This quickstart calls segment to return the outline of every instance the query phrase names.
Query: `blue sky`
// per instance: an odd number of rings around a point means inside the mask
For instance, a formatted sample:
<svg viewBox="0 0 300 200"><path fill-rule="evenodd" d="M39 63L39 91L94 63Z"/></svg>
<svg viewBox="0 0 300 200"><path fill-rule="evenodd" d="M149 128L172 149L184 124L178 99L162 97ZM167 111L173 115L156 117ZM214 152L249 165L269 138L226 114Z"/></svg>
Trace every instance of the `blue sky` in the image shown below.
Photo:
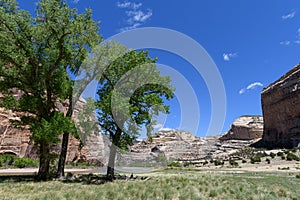
<svg viewBox="0 0 300 200"><path fill-rule="evenodd" d="M222 77L225 86L227 99L226 116L222 132L227 131L234 119L242 115L262 115L260 93L263 88L277 79L299 62L300 42L300 4L298 0L230 0L224 1L218 0L199 0L177 1L172 0L154 1L146 0L142 1L86 0L69 1L71 7L75 7L82 11L86 8L92 8L95 21L100 21L100 32L105 39L123 31L144 27L161 27L178 31L192 38L202 45L215 63ZM200 113L200 124L199 129L195 134L199 136L205 136L210 121L211 109L210 96L206 85L201 76L195 75L193 68L187 61L170 53L157 50L150 50L150 55L158 58L159 63L172 67L182 74L191 84L198 98ZM167 116L164 128L178 128L181 114L177 98L170 102L171 108L171 114ZM33 4L24 1L20 3L21 8L33 10ZM181 127L188 131L190 127ZM164 123L163 116L159 123Z"/></svg>

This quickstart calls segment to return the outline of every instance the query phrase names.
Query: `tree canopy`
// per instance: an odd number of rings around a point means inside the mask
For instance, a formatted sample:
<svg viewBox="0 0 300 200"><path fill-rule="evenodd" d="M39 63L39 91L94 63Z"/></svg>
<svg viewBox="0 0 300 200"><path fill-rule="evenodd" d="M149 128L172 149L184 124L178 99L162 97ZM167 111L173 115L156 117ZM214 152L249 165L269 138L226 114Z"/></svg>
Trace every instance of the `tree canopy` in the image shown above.
<svg viewBox="0 0 300 200"><path fill-rule="evenodd" d="M157 59L153 59L148 56L148 52L144 51L137 51L131 50L116 59L104 70L100 79L100 86L97 93L99 98L97 102L99 124L104 132L110 136L112 143L110 150L110 154L107 173L107 177L111 180L114 176L114 165L117 148L126 148L128 144L132 144L132 142L138 135L141 125L151 125L152 114L150 113L157 114L161 112L169 113L169 106L165 105L164 101L173 98L173 88L170 83L171 79L167 76L162 76L156 67L155 63Z"/></svg>
<svg viewBox="0 0 300 200"><path fill-rule="evenodd" d="M64 101L72 95L73 82L69 77L70 72L76 73L84 60L88 54L90 48L99 43L100 39L98 32L98 23L92 20L92 10L86 10L85 13L78 14L76 9L69 8L66 2L62 0L41 0L37 3L36 16L32 17L27 11L18 8L16 0L0 0L0 92L5 96L0 102L0 106L16 111L27 113L24 117L21 118L20 125L29 125L32 132L32 139L39 148L40 162L38 177L41 179L46 179L49 172L49 164L51 156L49 145L57 141L57 136L67 131L75 133L74 124L71 119L66 117L57 109L56 104ZM21 94L20 98L15 98L12 93L17 90Z"/></svg>

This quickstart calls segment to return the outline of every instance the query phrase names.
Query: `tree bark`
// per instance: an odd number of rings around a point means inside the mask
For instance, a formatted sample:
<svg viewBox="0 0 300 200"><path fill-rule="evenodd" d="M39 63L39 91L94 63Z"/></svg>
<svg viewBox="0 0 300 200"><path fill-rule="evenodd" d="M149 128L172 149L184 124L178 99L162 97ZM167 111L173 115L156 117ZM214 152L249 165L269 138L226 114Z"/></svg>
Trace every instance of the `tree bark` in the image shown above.
<svg viewBox="0 0 300 200"><path fill-rule="evenodd" d="M108 163L107 170L107 174L106 176L107 180L112 181L113 181L115 177L114 173L115 161L117 150L117 149L121 136L122 131L119 127L114 135L113 133L112 136L112 143L110 149L109 161Z"/></svg>
<svg viewBox="0 0 300 200"><path fill-rule="evenodd" d="M68 149L69 136L69 132L65 132L63 135L61 149L59 160L58 167L56 175L58 178L63 177L65 176L64 171L66 160L67 153ZM73 112L73 102L71 97L70 99L70 105L68 110L66 114L66 117L70 117L71 119Z"/></svg>
<svg viewBox="0 0 300 200"><path fill-rule="evenodd" d="M39 169L37 177L37 180L45 181L46 180L49 178L50 160L50 145L46 143L41 143L40 146L40 150L39 155L40 153Z"/></svg>

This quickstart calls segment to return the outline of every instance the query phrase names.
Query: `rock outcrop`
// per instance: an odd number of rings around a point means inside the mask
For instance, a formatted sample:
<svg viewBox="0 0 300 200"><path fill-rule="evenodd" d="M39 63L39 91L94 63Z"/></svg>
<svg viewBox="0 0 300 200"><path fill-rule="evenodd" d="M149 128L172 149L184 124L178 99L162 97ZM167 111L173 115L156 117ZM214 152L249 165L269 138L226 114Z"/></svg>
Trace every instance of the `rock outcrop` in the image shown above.
<svg viewBox="0 0 300 200"><path fill-rule="evenodd" d="M220 138L221 141L234 139L237 140L250 140L260 138L262 138L263 132L263 117L261 116L241 116L235 120L231 126L230 130Z"/></svg>
<svg viewBox="0 0 300 200"><path fill-rule="evenodd" d="M165 161L177 161L186 162L192 164L196 164L204 160L215 158L220 158L225 159L240 149L250 145L257 140L232 140L220 141L218 136L210 136L203 138L196 137L191 133L185 131L171 130L166 130L164 131L159 131L153 135L153 140L146 139L137 143L130 147L130 152L118 152L116 165L123 166L160 166L167 163Z"/></svg>
<svg viewBox="0 0 300 200"><path fill-rule="evenodd" d="M37 151L33 143L30 139L31 133L28 126L21 129L16 128L10 124L10 120L19 120L25 114L20 112L13 112L0 107L0 154L8 153L16 155L20 157L24 157L37 158ZM67 163L72 162L78 162L82 161L100 166L103 166L107 161L105 154L109 152L107 147L109 140L104 138L104 136L98 131L86 136L85 143L83 148L80 141L71 135L69 138L67 160ZM83 98L80 98L76 105L74 110L73 119L78 122L78 115L82 110L86 102ZM66 108L67 104L61 104L57 103L56 108L62 112L66 113ZM52 147L52 151L58 153L60 152L61 144L57 144ZM15 96L21 95L16 91ZM0 92L0 98L4 96ZM94 120L94 117L92 116L91 120Z"/></svg>
<svg viewBox="0 0 300 200"><path fill-rule="evenodd" d="M262 142L265 145L269 147L291 147L296 146L300 144L300 64L299 64L293 68L293 69L276 81L263 89L261 96L262 106L264 121L264 132Z"/></svg>

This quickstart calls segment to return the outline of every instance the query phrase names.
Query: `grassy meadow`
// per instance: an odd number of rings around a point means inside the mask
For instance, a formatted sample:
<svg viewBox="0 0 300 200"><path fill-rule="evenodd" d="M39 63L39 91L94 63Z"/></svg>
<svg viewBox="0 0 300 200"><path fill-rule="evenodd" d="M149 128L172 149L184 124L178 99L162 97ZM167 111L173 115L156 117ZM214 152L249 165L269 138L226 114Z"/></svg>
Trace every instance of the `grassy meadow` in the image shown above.
<svg viewBox="0 0 300 200"><path fill-rule="evenodd" d="M93 200L100 199L171 199L247 199L260 200L264 199L268 200L273 199L300 199L300 177L293 173L284 172L280 173L229 173L211 172L187 170L164 170L141 175L146 176L151 178L147 180L119 181L97 185L80 183L64 183L60 181L38 182L29 181L15 182L6 180L0 182L0 199L6 200L19 199L46 199L44 200L71 199Z"/></svg>

